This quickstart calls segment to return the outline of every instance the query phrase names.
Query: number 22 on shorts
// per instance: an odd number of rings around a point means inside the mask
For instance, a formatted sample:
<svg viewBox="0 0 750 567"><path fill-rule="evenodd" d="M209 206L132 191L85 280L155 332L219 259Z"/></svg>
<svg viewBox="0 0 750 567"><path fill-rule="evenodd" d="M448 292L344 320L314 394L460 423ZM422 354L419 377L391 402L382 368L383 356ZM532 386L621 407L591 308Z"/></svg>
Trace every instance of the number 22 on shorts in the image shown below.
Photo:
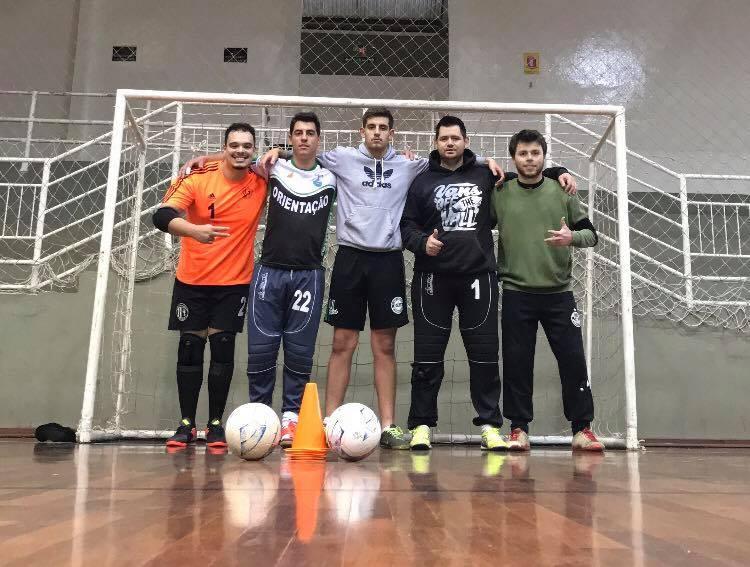
<svg viewBox="0 0 750 567"><path fill-rule="evenodd" d="M310 310L309 305L311 301L311 293L308 291L303 291L298 289L294 293L295 300L292 306L292 309L307 313Z"/></svg>

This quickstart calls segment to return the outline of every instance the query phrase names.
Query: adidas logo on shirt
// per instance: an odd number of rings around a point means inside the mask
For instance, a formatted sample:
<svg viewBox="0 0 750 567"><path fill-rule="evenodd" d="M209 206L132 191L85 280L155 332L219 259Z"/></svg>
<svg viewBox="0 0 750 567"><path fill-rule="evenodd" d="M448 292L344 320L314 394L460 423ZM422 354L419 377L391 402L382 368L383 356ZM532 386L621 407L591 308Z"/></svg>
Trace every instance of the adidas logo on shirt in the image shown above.
<svg viewBox="0 0 750 567"><path fill-rule="evenodd" d="M361 186L366 187L391 188L391 184L383 181L391 177L393 173L393 169L390 169L383 171L381 163L378 162L374 171L370 167L364 166L364 171L366 175L371 181L363 181Z"/></svg>

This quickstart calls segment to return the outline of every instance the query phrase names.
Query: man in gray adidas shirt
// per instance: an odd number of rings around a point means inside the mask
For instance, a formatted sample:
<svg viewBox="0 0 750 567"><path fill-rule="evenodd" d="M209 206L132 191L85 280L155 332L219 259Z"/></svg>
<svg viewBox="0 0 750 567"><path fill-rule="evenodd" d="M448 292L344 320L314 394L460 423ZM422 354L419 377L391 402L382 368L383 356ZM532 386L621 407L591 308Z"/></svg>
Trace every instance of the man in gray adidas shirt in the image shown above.
<svg viewBox="0 0 750 567"><path fill-rule="evenodd" d="M336 232L339 247L333 269L325 320L334 327L333 345L328 367L325 411L328 416L342 403L350 380L352 358L369 310L375 386L377 392L380 420L383 425L381 446L392 448L409 448L403 430L395 425L395 397L396 381L395 338L397 328L408 324L405 294L406 289L402 245L399 225L409 186L417 175L428 168L428 159L410 159L396 153L391 144L394 131L392 114L386 108L371 108L363 115L361 133L364 143L357 148L339 147L318 156L319 163L337 177L338 194ZM260 165L268 167L279 157L280 151L276 148L266 153L259 161ZM495 175L503 176L502 169L491 159L486 162Z"/></svg>

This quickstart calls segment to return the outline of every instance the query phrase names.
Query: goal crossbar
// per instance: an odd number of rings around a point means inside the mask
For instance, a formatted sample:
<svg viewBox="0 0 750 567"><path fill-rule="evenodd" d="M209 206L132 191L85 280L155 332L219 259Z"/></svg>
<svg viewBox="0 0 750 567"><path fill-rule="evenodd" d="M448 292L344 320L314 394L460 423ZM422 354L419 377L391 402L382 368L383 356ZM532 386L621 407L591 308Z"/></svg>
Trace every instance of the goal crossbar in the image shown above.
<svg viewBox="0 0 750 567"><path fill-rule="evenodd" d="M365 108L376 106L384 106L388 108L436 111L494 112L522 112L540 114L576 114L616 116L625 112L624 106L615 105L548 104L530 103L475 102L471 101L443 101L400 99L377 99L291 96L196 92L119 89L116 96L136 100L166 100L171 102L196 103L268 105L298 107L324 107L333 106L342 107Z"/></svg>

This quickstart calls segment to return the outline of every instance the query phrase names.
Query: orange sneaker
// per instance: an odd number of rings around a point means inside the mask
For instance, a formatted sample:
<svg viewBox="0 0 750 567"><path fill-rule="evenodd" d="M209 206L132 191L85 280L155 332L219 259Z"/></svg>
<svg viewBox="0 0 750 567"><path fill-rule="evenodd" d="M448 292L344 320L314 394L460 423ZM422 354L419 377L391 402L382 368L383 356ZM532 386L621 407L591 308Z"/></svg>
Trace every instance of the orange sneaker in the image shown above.
<svg viewBox="0 0 750 567"><path fill-rule="evenodd" d="M574 435L572 442L572 449L575 451L585 451L600 452L604 451L604 446L597 438L590 428L585 428Z"/></svg>
<svg viewBox="0 0 750 567"><path fill-rule="evenodd" d="M292 446L293 440L296 433L297 423L296 421L292 421L290 420L282 426L281 432L280 447L287 448Z"/></svg>

